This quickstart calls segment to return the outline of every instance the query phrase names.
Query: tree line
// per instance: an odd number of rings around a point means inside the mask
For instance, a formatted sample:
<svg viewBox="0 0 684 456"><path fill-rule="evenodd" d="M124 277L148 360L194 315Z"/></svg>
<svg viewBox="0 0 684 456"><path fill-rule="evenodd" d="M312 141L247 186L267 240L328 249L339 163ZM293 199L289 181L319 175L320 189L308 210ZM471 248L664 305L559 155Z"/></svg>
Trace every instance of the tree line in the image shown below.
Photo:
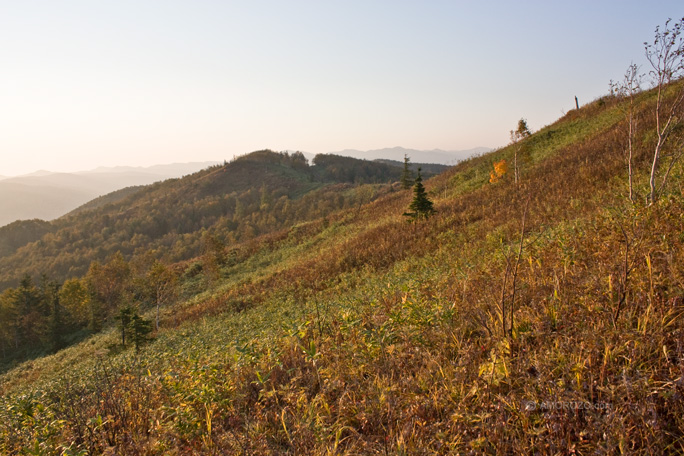
<svg viewBox="0 0 684 456"><path fill-rule="evenodd" d="M137 347L159 322L159 308L175 301L178 291L178 271L148 255L130 262L125 260L121 253L116 253L106 263L93 262L86 275L80 278L72 278L60 283L43 275L37 281L27 274L22 277L18 286L4 290L0 296L0 354L5 365L9 363L59 350L87 335L117 323L122 332L121 344L125 346L130 339ZM156 308L156 322L149 321L141 316L144 311Z"/></svg>

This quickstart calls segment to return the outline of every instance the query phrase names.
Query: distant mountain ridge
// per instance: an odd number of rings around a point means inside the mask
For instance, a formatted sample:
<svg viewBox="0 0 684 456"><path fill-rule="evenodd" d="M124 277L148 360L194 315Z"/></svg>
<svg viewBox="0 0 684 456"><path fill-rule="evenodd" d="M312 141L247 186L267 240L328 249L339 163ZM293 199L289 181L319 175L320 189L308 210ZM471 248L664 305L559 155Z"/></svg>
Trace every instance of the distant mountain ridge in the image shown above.
<svg viewBox="0 0 684 456"><path fill-rule="evenodd" d="M26 175L0 179L0 227L18 220L27 220L32 219L53 220L98 197L123 188L151 184L158 181L190 174L218 163L219 162L195 162L191 163L178 163L146 167L126 167L98 168L93 170L68 173L56 173L42 170Z"/></svg>
<svg viewBox="0 0 684 456"><path fill-rule="evenodd" d="M409 157L411 162L440 164L445 165L453 165L472 156L477 155L491 151L491 148L483 147L479 147L471 149L458 151L447 151L439 149L429 150L422 150L410 149L396 146L396 147L364 151L353 149L347 149L332 153L338 155L347 156L360 159L373 160L381 159L386 160L403 161L405 154Z"/></svg>
<svg viewBox="0 0 684 456"><path fill-rule="evenodd" d="M160 164L147 167L139 166L126 166L104 167L99 167L89 171L82 171L73 173L81 175L84 174L90 175L94 174L121 173L141 173L158 175L162 176L181 177L184 175L191 174L197 171L221 163L217 161L208 161L204 162L177 163L165 164Z"/></svg>

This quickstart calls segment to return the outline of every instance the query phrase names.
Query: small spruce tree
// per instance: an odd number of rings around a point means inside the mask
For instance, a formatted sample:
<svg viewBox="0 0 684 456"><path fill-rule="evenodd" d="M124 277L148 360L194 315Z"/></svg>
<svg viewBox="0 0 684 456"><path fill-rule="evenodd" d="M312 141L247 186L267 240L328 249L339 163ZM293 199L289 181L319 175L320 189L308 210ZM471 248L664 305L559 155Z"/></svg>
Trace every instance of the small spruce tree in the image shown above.
<svg viewBox="0 0 684 456"><path fill-rule="evenodd" d="M118 325L121 332L121 342L122 346L126 347L126 337L130 332L130 326L133 316L137 314L134 308L130 304L126 304L119 309L119 312L115 319L118 320Z"/></svg>
<svg viewBox="0 0 684 456"><path fill-rule="evenodd" d="M406 212L402 215L409 217L410 221L414 221L421 218L425 218L426 219L435 213L435 210L433 206L433 202L428 198L427 193L422 183L422 178L420 174L421 168L418 168L418 172L413 189L414 191L414 198L409 207L410 212Z"/></svg>
<svg viewBox="0 0 684 456"><path fill-rule="evenodd" d="M53 281L49 281L44 288L44 296L50 306L49 329L48 328L50 347L52 351L57 351L64 347L65 343L63 335L67 332L67 325L59 297L59 285Z"/></svg>
<svg viewBox="0 0 684 456"><path fill-rule="evenodd" d="M132 340L135 346L136 351L140 351L139 350L142 344L148 341L148 335L152 330L152 322L142 317L135 313L132 318L130 323L131 335Z"/></svg>
<svg viewBox="0 0 684 456"><path fill-rule="evenodd" d="M126 304L120 308L118 315L115 317L118 321L118 325L121 332L121 343L124 348L127 340L134 343L137 352L141 345L148 340L148 335L152 330L152 322L140 316L136 308L130 304Z"/></svg>
<svg viewBox="0 0 684 456"><path fill-rule="evenodd" d="M410 159L405 153L404 160L404 165L401 177L401 184L403 189L408 189L412 187L413 181L411 178L411 172L409 168Z"/></svg>

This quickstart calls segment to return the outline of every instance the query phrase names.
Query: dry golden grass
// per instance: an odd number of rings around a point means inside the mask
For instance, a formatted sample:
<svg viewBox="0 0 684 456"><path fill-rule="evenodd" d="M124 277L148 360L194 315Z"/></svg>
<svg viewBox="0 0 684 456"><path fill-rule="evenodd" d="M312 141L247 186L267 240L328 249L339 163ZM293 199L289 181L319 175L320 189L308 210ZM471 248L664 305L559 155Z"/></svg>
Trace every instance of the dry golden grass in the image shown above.
<svg viewBox="0 0 684 456"><path fill-rule="evenodd" d="M251 241L239 247L238 264L225 271L223 286L169 312L157 340L135 357L131 352L103 356L100 361L55 384L36 384L31 397L17 388L0 403L0 447L7 453L35 450L40 453L189 454L675 454L684 452L684 201L681 164L675 169L670 187L656 206L632 205L626 197L626 172L618 133L623 118L614 100L608 99L574 112L522 142L529 152L517 186L508 174L489 184L491 165L511 155L507 148L464 163L425 183L436 204L437 214L425 222L408 225L401 215L410 202L410 192L393 192L368 205ZM653 121L643 111L636 182L643 190ZM513 310L512 332L503 331L502 301ZM515 295L508 274L518 255ZM518 249L524 213L526 226L522 251ZM255 271L238 277L240 267Z"/></svg>

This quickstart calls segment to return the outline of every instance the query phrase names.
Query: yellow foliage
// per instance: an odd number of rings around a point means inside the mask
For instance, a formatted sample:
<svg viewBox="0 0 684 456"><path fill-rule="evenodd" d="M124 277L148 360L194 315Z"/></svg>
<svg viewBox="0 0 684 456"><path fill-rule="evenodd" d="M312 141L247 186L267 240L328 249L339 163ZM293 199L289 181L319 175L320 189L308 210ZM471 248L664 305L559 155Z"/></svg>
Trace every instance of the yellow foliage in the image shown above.
<svg viewBox="0 0 684 456"><path fill-rule="evenodd" d="M503 339L489 354L489 359L480 365L479 370L479 377L485 378L492 385L497 385L509 377L510 373L509 369L510 355L511 352L510 345L507 339Z"/></svg>
<svg viewBox="0 0 684 456"><path fill-rule="evenodd" d="M504 175L505 175L508 170L507 162L505 159L494 163L494 170L490 174L490 183L496 182Z"/></svg>

